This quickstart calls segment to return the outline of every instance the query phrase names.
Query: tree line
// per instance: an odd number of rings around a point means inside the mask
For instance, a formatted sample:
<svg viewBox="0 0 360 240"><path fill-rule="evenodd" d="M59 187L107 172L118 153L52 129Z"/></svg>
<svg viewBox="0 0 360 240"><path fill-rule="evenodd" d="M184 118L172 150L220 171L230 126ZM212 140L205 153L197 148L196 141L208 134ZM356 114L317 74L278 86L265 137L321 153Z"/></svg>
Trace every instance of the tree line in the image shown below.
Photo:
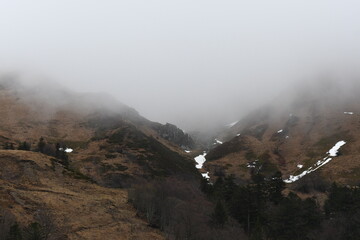
<svg viewBox="0 0 360 240"><path fill-rule="evenodd" d="M265 178L260 175L253 178L253 183L239 186L235 184L233 176L219 177L212 185L204 178L201 183L201 189L211 201L216 202L216 207L212 216L215 223L220 227L224 226L230 217L236 219L240 224L250 239L259 240L265 239L269 240L306 239L328 239L332 240L353 239L360 239L360 191L358 187L351 188L346 186L340 186L334 183L327 191L328 197L323 208L319 205L316 198L310 198L302 199L292 192L286 196L282 193L286 186L282 180L281 173L278 172L270 178Z"/></svg>
<svg viewBox="0 0 360 240"><path fill-rule="evenodd" d="M29 223L28 225L20 225L16 220L15 216L10 212L5 209L0 208L0 240L54 240L67 239L63 233L64 231L57 226L53 220L53 217L48 210L40 209L34 214L34 221Z"/></svg>
<svg viewBox="0 0 360 240"><path fill-rule="evenodd" d="M17 147L13 142L8 142L4 143L4 147L2 147L6 150L17 150L30 151L39 152L56 158L61 160L61 163L66 167L70 166L69 165L69 158L65 150L67 148L65 144L55 143L56 144L49 143L42 137L40 137L37 143L34 147L30 143L25 141L17 143Z"/></svg>

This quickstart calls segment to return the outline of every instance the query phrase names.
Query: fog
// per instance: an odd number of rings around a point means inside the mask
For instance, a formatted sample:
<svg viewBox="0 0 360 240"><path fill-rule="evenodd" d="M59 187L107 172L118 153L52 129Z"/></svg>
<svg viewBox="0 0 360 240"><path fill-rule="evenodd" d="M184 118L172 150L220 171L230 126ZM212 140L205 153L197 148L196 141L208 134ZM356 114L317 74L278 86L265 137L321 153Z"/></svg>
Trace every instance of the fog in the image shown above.
<svg viewBox="0 0 360 240"><path fill-rule="evenodd" d="M32 1L0 0L0 73L17 73L31 87L38 79L55 81L69 89L79 92L98 92L111 95L120 101L134 108L144 116L154 121L175 123L186 130L212 127L236 121L253 109L270 101L302 82L310 82L328 78L338 83L358 81L360 57L360 2L323 0L309 1L300 0L288 1L255 1L206 0L190 1L141 0L123 1L108 0L104 1L86 0L71 1L67 0L58 1L38 0Z"/></svg>

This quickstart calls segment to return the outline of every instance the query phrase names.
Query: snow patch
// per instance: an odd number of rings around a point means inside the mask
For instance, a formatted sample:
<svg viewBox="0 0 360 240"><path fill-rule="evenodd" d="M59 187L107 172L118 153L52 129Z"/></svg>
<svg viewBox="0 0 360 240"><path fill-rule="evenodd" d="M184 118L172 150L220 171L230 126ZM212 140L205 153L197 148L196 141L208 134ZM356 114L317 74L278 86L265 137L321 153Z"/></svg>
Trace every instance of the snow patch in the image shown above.
<svg viewBox="0 0 360 240"><path fill-rule="evenodd" d="M225 126L230 128L237 124L239 121L234 121L236 122L233 122L229 124L228 124Z"/></svg>
<svg viewBox="0 0 360 240"><path fill-rule="evenodd" d="M223 142L217 139L215 139L215 141L216 143L214 144L223 144Z"/></svg>
<svg viewBox="0 0 360 240"><path fill-rule="evenodd" d="M191 151L187 150L184 151L187 153L191 153Z"/></svg>
<svg viewBox="0 0 360 240"><path fill-rule="evenodd" d="M256 168L258 160L255 160L255 161L247 163L247 167L250 168Z"/></svg>
<svg viewBox="0 0 360 240"><path fill-rule="evenodd" d="M205 151L203 154L198 156L194 158L197 164L196 167L197 169L201 169L202 168L204 163L206 162L206 158L205 157L207 153Z"/></svg>
<svg viewBox="0 0 360 240"><path fill-rule="evenodd" d="M73 152L73 149L69 148L67 148L64 150L66 153L70 153Z"/></svg>
<svg viewBox="0 0 360 240"><path fill-rule="evenodd" d="M355 113L353 112L344 112L344 114L349 115L353 115Z"/></svg>
<svg viewBox="0 0 360 240"><path fill-rule="evenodd" d="M299 164L296 166L300 169L303 168L303 165Z"/></svg>
<svg viewBox="0 0 360 240"><path fill-rule="evenodd" d="M238 134L236 136L238 137L242 134Z"/></svg>
<svg viewBox="0 0 360 240"><path fill-rule="evenodd" d="M202 176L206 179L210 179L209 172L205 172L207 173L202 173Z"/></svg>
<svg viewBox="0 0 360 240"><path fill-rule="evenodd" d="M282 133L283 131L283 129L281 129L276 132L278 133Z"/></svg>
<svg viewBox="0 0 360 240"><path fill-rule="evenodd" d="M330 162L333 158L331 157L336 157L339 150L342 146L346 144L346 142L344 141L341 141L337 142L333 148L332 148L326 153L329 155L321 160L318 160L313 166L304 171L300 174L295 176L291 175L290 174L289 178L284 180L285 183L292 183L298 180L308 174L315 171L321 167L325 165Z"/></svg>
<svg viewBox="0 0 360 240"><path fill-rule="evenodd" d="M334 157L336 157L339 150L342 146L346 144L346 142L344 141L339 141L333 148L329 150L329 153L328 151L329 156Z"/></svg>

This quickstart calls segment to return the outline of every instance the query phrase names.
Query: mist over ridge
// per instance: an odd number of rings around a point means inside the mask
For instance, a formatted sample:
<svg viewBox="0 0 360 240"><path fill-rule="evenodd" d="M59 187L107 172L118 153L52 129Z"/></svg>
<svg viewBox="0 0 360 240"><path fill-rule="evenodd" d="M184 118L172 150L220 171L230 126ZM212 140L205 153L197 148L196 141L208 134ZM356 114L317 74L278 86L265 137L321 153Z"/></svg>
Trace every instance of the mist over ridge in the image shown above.
<svg viewBox="0 0 360 240"><path fill-rule="evenodd" d="M1 43L0 72L14 72L26 76L24 81L33 87L35 79L51 79L76 92L102 92L132 107L148 119L164 123L171 122L186 130L202 129L207 130L236 121L251 111L278 98L286 98L294 94L291 90L306 82L321 82L323 78L332 80L342 86L358 81L360 56L360 20L359 15L360 4L356 1L343 2L324 0L313 2L276 0L272 1L197 1L156 1L151 3L142 0L100 3L96 1L64 1L53 3L42 1L25 3L15 0L1 3L0 16ZM48 94L47 98L54 98L58 102L67 97ZM330 84L324 84L323 90Z"/></svg>

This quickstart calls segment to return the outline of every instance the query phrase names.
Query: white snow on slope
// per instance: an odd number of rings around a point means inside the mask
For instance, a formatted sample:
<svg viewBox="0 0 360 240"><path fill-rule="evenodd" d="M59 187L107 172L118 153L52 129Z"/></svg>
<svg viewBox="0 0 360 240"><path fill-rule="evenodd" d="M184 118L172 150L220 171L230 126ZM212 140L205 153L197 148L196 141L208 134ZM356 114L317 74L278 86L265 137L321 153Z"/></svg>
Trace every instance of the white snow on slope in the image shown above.
<svg viewBox="0 0 360 240"><path fill-rule="evenodd" d="M333 148L329 150L329 153L328 151L329 156L334 157L336 157L339 150L342 146L346 144L346 142L344 141L339 141Z"/></svg>
<svg viewBox="0 0 360 240"><path fill-rule="evenodd" d="M69 148L67 148L64 150L66 153L70 153L73 152L73 149Z"/></svg>
<svg viewBox="0 0 360 240"><path fill-rule="evenodd" d="M303 165L299 164L296 166L300 169L303 168Z"/></svg>
<svg viewBox="0 0 360 240"><path fill-rule="evenodd" d="M340 141L338 142L337 142L333 148L332 148L327 152L328 156L318 161L311 167L304 171L300 174L296 176L290 175L289 178L284 180L285 183L292 183L298 180L308 174L315 171L321 167L325 165L332 160L332 157L336 157L339 150L342 146L346 144L346 142L344 141Z"/></svg>
<svg viewBox="0 0 360 240"><path fill-rule="evenodd" d="M279 129L281 130L277 131L277 133L282 133L283 131L283 129Z"/></svg>
<svg viewBox="0 0 360 240"><path fill-rule="evenodd" d="M184 151L187 153L191 153L191 151L187 150Z"/></svg>
<svg viewBox="0 0 360 240"><path fill-rule="evenodd" d="M355 113L351 112L344 112L344 114L349 115L353 115Z"/></svg>
<svg viewBox="0 0 360 240"><path fill-rule="evenodd" d="M202 176L207 179L210 179L209 172L205 172L207 173L202 173Z"/></svg>
<svg viewBox="0 0 360 240"><path fill-rule="evenodd" d="M231 128L232 127L238 123L238 121L234 121L236 122L233 122L229 124L228 124L225 126Z"/></svg>
<svg viewBox="0 0 360 240"><path fill-rule="evenodd" d="M215 139L215 141L216 143L214 144L223 144L223 142L217 139Z"/></svg>
<svg viewBox="0 0 360 240"><path fill-rule="evenodd" d="M207 153L205 151L203 154L198 156L194 158L197 164L196 167L197 169L201 169L202 168L204 163L205 163L206 159L205 157Z"/></svg>

